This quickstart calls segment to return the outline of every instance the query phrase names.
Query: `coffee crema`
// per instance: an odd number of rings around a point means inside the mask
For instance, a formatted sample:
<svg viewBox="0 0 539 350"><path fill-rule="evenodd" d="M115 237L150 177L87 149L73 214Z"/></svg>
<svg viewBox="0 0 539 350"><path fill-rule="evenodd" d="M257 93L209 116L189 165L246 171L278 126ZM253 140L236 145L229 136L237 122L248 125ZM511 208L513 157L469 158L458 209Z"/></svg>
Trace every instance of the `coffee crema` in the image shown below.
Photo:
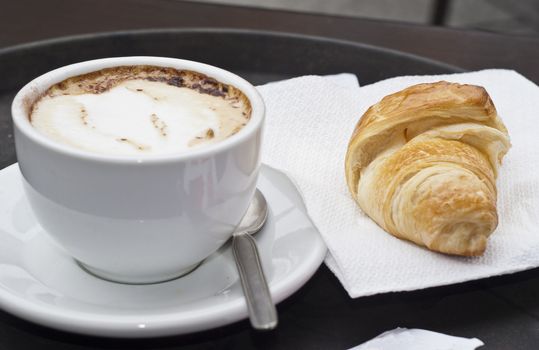
<svg viewBox="0 0 539 350"><path fill-rule="evenodd" d="M251 106L246 96L238 89L197 72L152 66L119 66L69 78L49 88L31 107L30 122L38 131L53 140L95 153L118 155L167 154L181 153L197 147L221 141L235 134L249 122L251 115Z"/></svg>

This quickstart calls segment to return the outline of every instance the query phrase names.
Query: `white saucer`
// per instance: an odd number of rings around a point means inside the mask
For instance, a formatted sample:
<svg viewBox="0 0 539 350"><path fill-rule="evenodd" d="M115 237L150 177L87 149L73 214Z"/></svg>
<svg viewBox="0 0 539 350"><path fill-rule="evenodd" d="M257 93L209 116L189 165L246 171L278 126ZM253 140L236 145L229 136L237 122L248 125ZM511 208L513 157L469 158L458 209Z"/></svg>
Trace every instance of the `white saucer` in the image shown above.
<svg viewBox="0 0 539 350"><path fill-rule="evenodd" d="M165 283L150 285L126 285L105 281L84 272L64 250L53 243L36 221L24 196L18 166L14 164L0 171L0 308L32 322L63 330L92 335L135 338L182 334L213 328L247 318L247 311L231 250L227 245L204 261L197 269L185 277ZM270 208L268 221L263 230L256 237L274 301L280 302L297 290L314 274L325 257L326 248L317 230L309 219L301 197L293 183L283 173L264 165L261 170L258 187L265 195Z"/></svg>

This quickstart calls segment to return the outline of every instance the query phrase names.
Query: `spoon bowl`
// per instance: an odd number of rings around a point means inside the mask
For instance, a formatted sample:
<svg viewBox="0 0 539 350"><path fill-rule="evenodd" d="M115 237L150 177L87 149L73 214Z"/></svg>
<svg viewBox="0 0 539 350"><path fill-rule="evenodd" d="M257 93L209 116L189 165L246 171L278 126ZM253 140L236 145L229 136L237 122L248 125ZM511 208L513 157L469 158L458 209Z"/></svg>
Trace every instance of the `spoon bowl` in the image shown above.
<svg viewBox="0 0 539 350"><path fill-rule="evenodd" d="M257 189L249 206L246 213L242 219L242 220L236 229L235 235L238 234L252 234L256 233L261 230L265 223L268 215L268 211L267 204L266 200L261 191Z"/></svg>

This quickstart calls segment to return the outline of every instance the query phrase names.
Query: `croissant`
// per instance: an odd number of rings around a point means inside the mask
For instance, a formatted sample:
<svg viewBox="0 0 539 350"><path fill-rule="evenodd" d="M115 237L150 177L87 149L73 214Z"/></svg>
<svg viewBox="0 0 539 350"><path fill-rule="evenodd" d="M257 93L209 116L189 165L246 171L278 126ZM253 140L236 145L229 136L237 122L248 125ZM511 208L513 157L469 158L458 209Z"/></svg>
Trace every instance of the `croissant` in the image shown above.
<svg viewBox="0 0 539 350"><path fill-rule="evenodd" d="M442 253L466 256L480 255L485 251L488 237L496 228L498 221L496 209L496 176L503 157L511 147L508 133L485 89L478 86L442 82L415 85L385 97L366 111L357 124L349 142L345 162L345 171L347 184L352 195L363 211L380 226L392 235Z"/></svg>

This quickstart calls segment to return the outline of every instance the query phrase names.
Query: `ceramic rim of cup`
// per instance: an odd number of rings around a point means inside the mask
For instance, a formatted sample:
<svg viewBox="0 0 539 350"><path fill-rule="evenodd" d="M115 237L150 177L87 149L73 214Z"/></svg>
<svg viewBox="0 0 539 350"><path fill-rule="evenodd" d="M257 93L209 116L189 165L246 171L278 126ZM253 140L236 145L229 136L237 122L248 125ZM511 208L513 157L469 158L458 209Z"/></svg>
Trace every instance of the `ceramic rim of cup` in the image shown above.
<svg viewBox="0 0 539 350"><path fill-rule="evenodd" d="M175 58L147 56L130 56L98 59L67 65L48 72L32 80L21 89L14 98L11 108L14 125L25 135L44 147L67 156L82 158L90 161L135 164L168 162L205 157L221 151L225 151L246 140L261 127L265 116L265 107L261 96L254 86L239 76L226 70L203 63ZM42 134L33 127L28 116L31 105L51 86L68 78L113 67L124 66L135 66L138 65L146 65L162 67L168 67L180 70L189 70L204 74L222 83L232 85L237 88L248 98L252 109L249 122L235 134L219 142L178 154L120 155L111 155L95 153L58 142Z"/></svg>

